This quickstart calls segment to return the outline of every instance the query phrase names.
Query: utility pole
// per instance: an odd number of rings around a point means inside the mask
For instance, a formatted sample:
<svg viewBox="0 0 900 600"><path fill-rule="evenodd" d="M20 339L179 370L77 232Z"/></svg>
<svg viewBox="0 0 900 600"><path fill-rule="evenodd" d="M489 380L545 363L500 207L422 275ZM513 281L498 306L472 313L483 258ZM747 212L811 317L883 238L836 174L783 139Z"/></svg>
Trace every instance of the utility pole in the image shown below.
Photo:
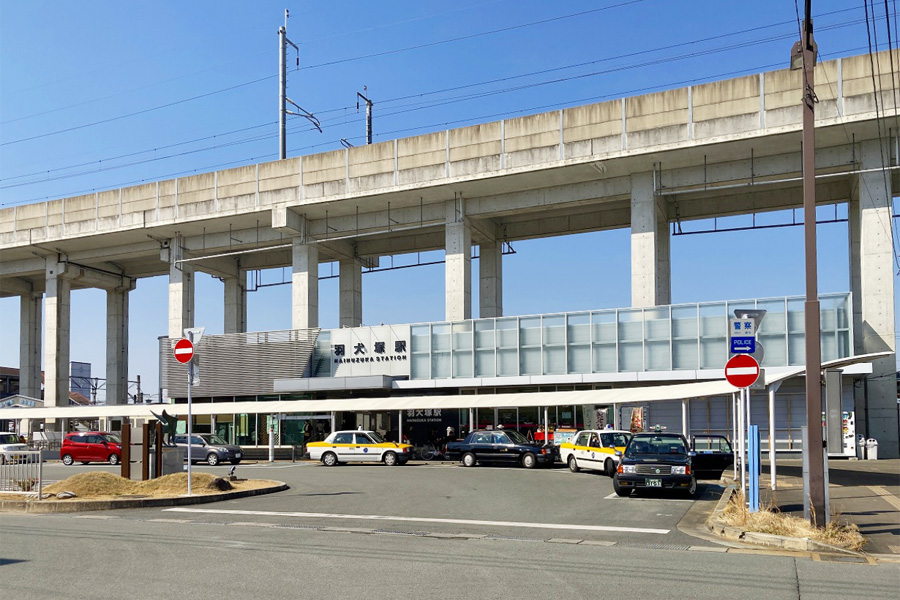
<svg viewBox="0 0 900 600"><path fill-rule="evenodd" d="M286 37L287 20L290 12L285 8L285 24L278 29L279 43L279 97L278 102L279 124L279 159L286 159L286 121L287 115L296 115L305 117L322 133L318 119L303 109L287 97L286 93L287 81L286 59L287 45L292 46L298 53L296 63L299 68L299 47ZM288 103L302 112L292 112L287 109Z"/></svg>
<svg viewBox="0 0 900 600"><path fill-rule="evenodd" d="M804 492L810 506L809 517L813 526L827 523L829 517L826 513L825 466L822 414L820 326L820 309L817 290L816 205L815 182L815 105L818 101L814 88L814 72L817 55L817 46L814 40L811 13L811 0L805 0L805 16L801 29L801 38L792 48L791 69L802 69L803 76L802 108L803 112L802 131L802 162L805 250L806 297L805 306L805 327L806 373L805 383L807 416L807 444L803 447L809 474L809 488Z"/></svg>
<svg viewBox="0 0 900 600"><path fill-rule="evenodd" d="M359 99L362 98L366 104L366 144L372 144L372 112L373 102L363 94L367 94L367 86L364 86L364 93L357 93L357 112L359 109Z"/></svg>

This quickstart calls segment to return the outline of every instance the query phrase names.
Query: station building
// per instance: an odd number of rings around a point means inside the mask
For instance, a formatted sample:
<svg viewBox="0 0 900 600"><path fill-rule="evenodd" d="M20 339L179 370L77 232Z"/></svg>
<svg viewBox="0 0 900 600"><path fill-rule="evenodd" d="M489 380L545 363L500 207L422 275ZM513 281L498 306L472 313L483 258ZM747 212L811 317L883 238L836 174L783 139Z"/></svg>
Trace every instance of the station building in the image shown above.
<svg viewBox="0 0 900 600"><path fill-rule="evenodd" d="M773 446L786 451L799 449L799 427L805 423L803 298L712 299L698 304L671 304L670 229L688 221L793 209L802 206L800 72L781 70L374 144L0 210L0 293L21 297L21 393L35 397L43 355L45 408L20 413L37 419L148 417L148 408L127 404L128 294L140 277L169 275L168 335L160 340L161 388L174 414L184 414L187 379L171 357L172 346L194 322L194 274L203 271L224 280L225 334L203 337L197 348L203 377L192 390L194 424L249 446L268 444L269 415L275 417L282 446L336 427L366 427L425 440L451 427L458 433L474 426L513 427L535 436L543 429L613 424L628 429L660 424L677 431L727 434L734 429L733 392L721 371L728 357L728 323L735 310L767 310L758 334L765 373L751 403L751 421L771 425ZM821 206L846 205L850 266L848 292L820 296L830 453L845 454L845 440L859 434L879 440L881 456L898 456L892 203L897 177L897 132L887 126L879 107L894 111L890 71L872 74L868 54L819 63L816 116L816 202ZM506 317L503 310L503 247L515 241L622 228L631 229L631 281L631 306L616 309ZM445 251L445 321L362 327L362 274L384 257L436 250ZM81 286L108 290L107 407L64 409L68 387L69 293ZM247 332L247 272L278 267L290 268L292 327L287 331ZM319 329L318 266L325 261L340 264L340 329ZM473 248L477 248L480 275L472 281ZM472 304L472 285L479 286L477 319ZM899 57L883 54L883 70Z"/></svg>

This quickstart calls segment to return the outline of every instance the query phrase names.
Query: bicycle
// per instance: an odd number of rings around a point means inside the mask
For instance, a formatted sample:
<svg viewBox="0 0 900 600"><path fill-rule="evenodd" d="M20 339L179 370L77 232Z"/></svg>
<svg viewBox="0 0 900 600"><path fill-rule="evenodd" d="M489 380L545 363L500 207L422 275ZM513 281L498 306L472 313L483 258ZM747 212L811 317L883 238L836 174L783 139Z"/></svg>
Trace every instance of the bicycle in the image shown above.
<svg viewBox="0 0 900 600"><path fill-rule="evenodd" d="M428 443L414 446L414 455L421 460L431 460L440 455L440 453L434 444Z"/></svg>

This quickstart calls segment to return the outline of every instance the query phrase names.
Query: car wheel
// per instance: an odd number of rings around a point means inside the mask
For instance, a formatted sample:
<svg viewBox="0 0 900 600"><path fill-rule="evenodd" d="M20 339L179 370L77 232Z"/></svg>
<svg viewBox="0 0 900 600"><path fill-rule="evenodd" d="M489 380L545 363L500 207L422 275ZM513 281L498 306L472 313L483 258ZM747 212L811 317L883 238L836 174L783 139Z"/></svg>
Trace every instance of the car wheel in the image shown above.
<svg viewBox="0 0 900 600"><path fill-rule="evenodd" d="M206 462L211 466L215 466L219 464L219 459L218 455L212 452L208 454L206 458Z"/></svg>
<svg viewBox="0 0 900 600"><path fill-rule="evenodd" d="M388 466L394 466L398 464L397 455L393 452L388 452L384 455L383 460L384 464Z"/></svg>
<svg viewBox="0 0 900 600"><path fill-rule="evenodd" d="M691 479L690 484L686 492L687 497L692 497L696 494L697 490L697 481L696 477L692 476Z"/></svg>
<svg viewBox="0 0 900 600"><path fill-rule="evenodd" d="M321 460L324 465L329 467L334 466L338 464L337 457L333 452L328 452L323 455Z"/></svg>
<svg viewBox="0 0 900 600"><path fill-rule="evenodd" d="M610 458L607 458L604 464L604 468L605 472L609 477L614 477L616 470L616 465L614 460Z"/></svg>
<svg viewBox="0 0 900 600"><path fill-rule="evenodd" d="M119 456L114 454L110 454L112 455L109 455L108 460L109 464L113 465L117 465L119 462Z"/></svg>
<svg viewBox="0 0 900 600"><path fill-rule="evenodd" d="M72 456L68 454L67 454L62 457L62 461L64 465L69 466L73 465L74 464L74 460Z"/></svg>
<svg viewBox="0 0 900 600"><path fill-rule="evenodd" d="M580 468L578 467L576 459L574 455L570 455L568 459L568 467L572 473L576 473L580 471Z"/></svg>
<svg viewBox="0 0 900 600"><path fill-rule="evenodd" d="M527 453L523 455L521 461L523 467L528 468L533 468L536 466L537 462L535 455L531 453Z"/></svg>
<svg viewBox="0 0 900 600"><path fill-rule="evenodd" d="M233 465L236 465L240 463L241 462L240 459L235 459L237 460L232 460L228 461Z"/></svg>
<svg viewBox="0 0 900 600"><path fill-rule="evenodd" d="M470 453L465 453L462 457L462 464L467 467L472 467L476 465L476 459L474 454Z"/></svg>
<svg viewBox="0 0 900 600"><path fill-rule="evenodd" d="M621 497L625 497L631 495L631 490L623 487L619 484L618 480L615 476L613 479L613 484L614 490L617 495Z"/></svg>

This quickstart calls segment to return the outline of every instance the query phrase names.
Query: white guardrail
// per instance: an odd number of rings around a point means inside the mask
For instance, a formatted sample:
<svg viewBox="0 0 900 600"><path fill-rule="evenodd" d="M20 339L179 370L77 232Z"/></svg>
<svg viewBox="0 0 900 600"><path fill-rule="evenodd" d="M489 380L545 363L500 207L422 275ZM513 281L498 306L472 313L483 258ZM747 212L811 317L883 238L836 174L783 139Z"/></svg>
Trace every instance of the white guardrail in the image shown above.
<svg viewBox="0 0 900 600"><path fill-rule="evenodd" d="M0 493L11 493L33 495L41 500L43 483L41 451L37 450L0 451Z"/></svg>

